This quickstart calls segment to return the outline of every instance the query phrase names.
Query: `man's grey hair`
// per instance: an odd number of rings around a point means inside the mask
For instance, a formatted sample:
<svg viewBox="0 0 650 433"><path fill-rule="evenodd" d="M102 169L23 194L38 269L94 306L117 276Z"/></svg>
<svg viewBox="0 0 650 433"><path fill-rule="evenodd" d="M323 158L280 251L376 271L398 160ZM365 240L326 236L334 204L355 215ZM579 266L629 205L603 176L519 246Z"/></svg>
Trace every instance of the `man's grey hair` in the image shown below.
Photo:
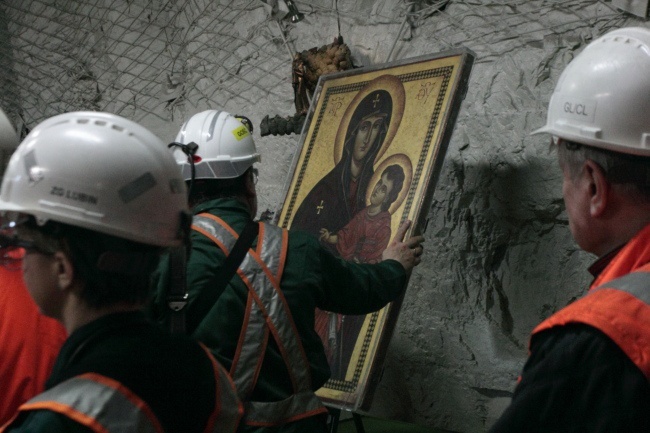
<svg viewBox="0 0 650 433"><path fill-rule="evenodd" d="M619 185L622 192L628 195L637 196L642 199L650 202L650 157L645 157L621 153L585 145L562 139L552 141L551 146L557 148L560 166L566 169L570 177L575 180L581 173L584 163L588 160L595 162L603 169L609 182Z"/></svg>

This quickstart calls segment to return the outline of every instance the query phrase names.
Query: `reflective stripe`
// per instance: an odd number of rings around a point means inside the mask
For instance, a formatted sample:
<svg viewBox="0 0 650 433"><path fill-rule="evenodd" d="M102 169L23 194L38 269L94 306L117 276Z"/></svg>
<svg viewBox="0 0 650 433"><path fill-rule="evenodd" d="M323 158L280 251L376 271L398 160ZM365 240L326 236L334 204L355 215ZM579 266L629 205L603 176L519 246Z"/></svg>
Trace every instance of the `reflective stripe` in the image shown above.
<svg viewBox="0 0 650 433"><path fill-rule="evenodd" d="M193 229L199 228L206 232L209 235L223 244L218 246L227 254L231 251L237 239L225 228L219 223L210 217L212 216L208 214L201 214L193 217L192 224Z"/></svg>
<svg viewBox="0 0 650 433"><path fill-rule="evenodd" d="M217 121L221 112L222 111L216 110L215 110L214 114L209 126L206 141L210 141L214 137L214 133Z"/></svg>
<svg viewBox="0 0 650 433"><path fill-rule="evenodd" d="M233 365L234 370L232 372L234 382L235 381L240 398L244 400L248 400L254 388L256 381L256 377L261 366L261 362L263 358L265 346L259 337L265 335L265 331L266 323L264 314L261 310L257 302L252 302L250 315L242 330L244 334L239 346L240 355L236 365Z"/></svg>
<svg viewBox="0 0 650 433"><path fill-rule="evenodd" d="M213 365L217 389L216 396L216 407L212 417L217 417L212 428L205 430L214 433L235 433L239 425L243 412L243 408L237 396L235 386L232 380L223 367L219 364L206 347L202 345Z"/></svg>
<svg viewBox="0 0 650 433"><path fill-rule="evenodd" d="M277 227L262 225L261 233L264 240L262 246L260 256L273 275L277 278L281 261L282 247L282 235L278 236L266 236L266 231L270 229L279 229ZM281 282L277 279L277 285Z"/></svg>
<svg viewBox="0 0 650 433"><path fill-rule="evenodd" d="M277 425L301 419L324 412L324 407L320 401L311 390L295 394L283 400L276 402L250 402L246 403L246 412L254 415L247 416L246 423L250 425L265 426Z"/></svg>
<svg viewBox="0 0 650 433"><path fill-rule="evenodd" d="M311 389L311 381L310 368L288 306L279 286L286 249L287 237L285 231L279 227L260 223L260 232L257 249L260 254L250 248L237 272L249 289L249 294L255 301L251 303L248 319L243 325L238 351L239 355L231 372L241 399L246 401L255 387L257 374L262 363L265 346L265 326L269 328L283 357L293 385L294 393L290 398L277 402L247 402L244 418L247 424L273 425L321 412L326 410ZM230 227L220 219L209 214L200 214L193 218L193 227L209 237L227 254L238 239Z"/></svg>
<svg viewBox="0 0 650 433"><path fill-rule="evenodd" d="M118 382L104 376L96 374L84 374L70 379L33 398L20 407L19 411L24 411L44 409L63 414L84 425L97 433L152 433L163 432L161 425L146 403Z"/></svg>
<svg viewBox="0 0 650 433"><path fill-rule="evenodd" d="M646 272L634 272L605 283L598 287L591 290L591 292L608 288L613 289L617 289L629 293L646 304L650 305L650 273Z"/></svg>
<svg viewBox="0 0 650 433"><path fill-rule="evenodd" d="M280 350L284 350L283 356L287 358L289 368L293 376L294 388L298 390L310 389L310 383L309 366L303 353L303 349L296 331L290 312L280 291L275 288L280 286L278 281L271 281L268 275L257 260L262 260L265 264L268 257L262 256L257 259L248 254L244 260L241 268L258 297L257 304L259 308L253 310L254 314L263 316L264 312L259 309L264 309L275 328L270 331L280 339ZM264 232L262 243L266 247L262 250L277 256L268 261L280 263L279 255L282 251L281 245L282 237L282 229L275 226L266 226ZM258 340L258 334L249 331L247 341L253 344Z"/></svg>
<svg viewBox="0 0 650 433"><path fill-rule="evenodd" d="M151 189L155 187L157 183L154 177L150 172L147 172L136 179L121 187L118 191L118 195L125 204L132 201Z"/></svg>

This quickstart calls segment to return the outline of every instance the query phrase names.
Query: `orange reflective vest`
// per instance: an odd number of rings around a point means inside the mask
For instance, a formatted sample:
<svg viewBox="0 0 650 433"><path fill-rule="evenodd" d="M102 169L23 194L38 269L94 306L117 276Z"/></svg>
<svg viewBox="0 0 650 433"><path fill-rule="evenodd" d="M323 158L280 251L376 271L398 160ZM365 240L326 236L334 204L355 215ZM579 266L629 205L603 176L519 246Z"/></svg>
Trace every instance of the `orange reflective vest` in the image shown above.
<svg viewBox="0 0 650 433"><path fill-rule="evenodd" d="M582 323L598 329L614 341L650 381L650 224L624 246L593 283L587 295L554 314L535 328L533 335L550 328L575 323Z"/></svg>
<svg viewBox="0 0 650 433"><path fill-rule="evenodd" d="M24 412L39 410L47 410L61 414L97 433L119 432L128 433L164 433L164 429L147 403L118 381L96 373L86 373L67 380L36 396L21 406L17 415ZM219 366L215 359L208 353L213 363L217 388L215 407L213 412L206 424L205 433L235 433L242 415L242 407L236 395L232 381L225 370ZM0 433L13 424L9 422L5 427L0 428Z"/></svg>
<svg viewBox="0 0 650 433"><path fill-rule="evenodd" d="M326 412L325 408L312 390L310 367L289 308L280 286L288 245L288 232L276 226L259 223L259 234L256 250L250 249L236 272L248 288L247 304L239 340L230 371L240 397L244 404L244 423L253 426L273 426L295 421ZM270 334L274 339L281 353L293 386L294 393L284 400L272 402L259 402L249 401L259 374ZM237 233L226 223L214 215L205 213L194 216L192 228L210 239L227 255L238 239Z"/></svg>
<svg viewBox="0 0 650 433"><path fill-rule="evenodd" d="M43 391L45 383L51 372L56 358L67 336L65 329L62 324L40 313L35 303L28 292L22 280L21 263L22 251L15 250L6 254L11 263L11 269L0 265L0 426L6 423L15 413L20 405Z"/></svg>

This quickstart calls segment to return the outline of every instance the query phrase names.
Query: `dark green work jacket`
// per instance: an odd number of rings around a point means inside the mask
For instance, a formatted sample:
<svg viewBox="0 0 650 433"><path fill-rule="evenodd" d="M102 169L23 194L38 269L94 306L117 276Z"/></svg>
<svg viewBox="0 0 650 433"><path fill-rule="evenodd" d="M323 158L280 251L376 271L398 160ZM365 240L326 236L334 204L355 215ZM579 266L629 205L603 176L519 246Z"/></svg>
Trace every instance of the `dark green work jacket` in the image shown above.
<svg viewBox="0 0 650 433"><path fill-rule="evenodd" d="M164 431L170 433L203 432L215 413L217 389L214 377L213 360L196 342L185 336L173 336L145 318L140 311L107 315L83 326L71 334L62 348L46 386L48 390L72 378L89 373L103 376L122 385L146 403ZM20 415L5 433L30 433L34 432L61 433L90 433L91 429L62 414L49 410L31 410Z"/></svg>
<svg viewBox="0 0 650 433"><path fill-rule="evenodd" d="M372 265L347 262L333 255L319 244L317 239L307 233L290 231L286 261L280 285L308 358L313 390L320 388L331 376L321 339L314 329L315 308L345 314L366 314L380 309L399 295L406 284L406 272L399 262L391 260ZM230 368L237 347L245 312L248 289L238 276L233 277L222 293L214 293L208 282L225 260L225 256L212 240L197 231L191 231L192 248L187 267L189 300L186 313L187 331L207 346L224 367ZM250 398L255 401L277 401L292 395L292 385L283 359L272 339L266 349L257 385ZM197 206L193 214L209 213L222 219L239 234L250 217L245 205L234 199L216 199ZM156 320L168 327L170 313L166 299L169 277L167 260L161 263L157 290L152 307L152 314ZM313 420L302 420L302 425L287 426L283 429L256 429L240 425L242 431L252 432L289 431L304 431Z"/></svg>

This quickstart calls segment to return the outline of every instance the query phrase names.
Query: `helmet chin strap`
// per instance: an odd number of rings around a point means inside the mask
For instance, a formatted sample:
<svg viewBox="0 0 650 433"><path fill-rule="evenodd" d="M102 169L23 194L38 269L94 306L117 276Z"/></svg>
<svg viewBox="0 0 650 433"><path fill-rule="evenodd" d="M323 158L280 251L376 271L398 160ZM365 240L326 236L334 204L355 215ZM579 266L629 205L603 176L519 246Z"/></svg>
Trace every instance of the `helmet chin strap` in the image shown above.
<svg viewBox="0 0 650 433"><path fill-rule="evenodd" d="M191 177L188 189L188 197L192 196L191 195L192 189L195 179L195 166L194 157L199 147L198 143L192 142L185 144L178 142L173 142L168 145L168 148L177 147L181 149L183 153L187 156L188 162L190 164L191 172Z"/></svg>

